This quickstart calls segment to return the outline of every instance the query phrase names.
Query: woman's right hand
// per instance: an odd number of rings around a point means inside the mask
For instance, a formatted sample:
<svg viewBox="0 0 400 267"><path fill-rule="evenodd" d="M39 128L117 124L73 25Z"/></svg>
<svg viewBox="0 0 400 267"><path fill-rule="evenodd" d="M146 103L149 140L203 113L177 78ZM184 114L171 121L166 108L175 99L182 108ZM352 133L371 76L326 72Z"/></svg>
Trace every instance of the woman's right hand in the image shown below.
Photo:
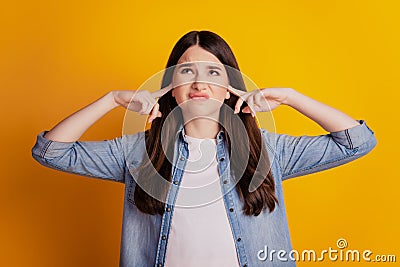
<svg viewBox="0 0 400 267"><path fill-rule="evenodd" d="M159 110L159 105L155 99L162 96L172 89L171 84L157 91L152 93L146 90L119 90L113 91L114 101L116 106L122 106L127 109L133 111L137 112L141 115L147 114L151 114L148 119L149 123L157 117L163 116Z"/></svg>

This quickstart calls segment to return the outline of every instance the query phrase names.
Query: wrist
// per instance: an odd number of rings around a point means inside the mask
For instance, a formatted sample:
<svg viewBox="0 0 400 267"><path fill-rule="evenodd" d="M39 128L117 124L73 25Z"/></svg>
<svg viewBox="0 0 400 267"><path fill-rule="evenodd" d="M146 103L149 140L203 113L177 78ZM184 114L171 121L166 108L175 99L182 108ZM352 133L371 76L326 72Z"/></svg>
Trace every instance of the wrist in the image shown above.
<svg viewBox="0 0 400 267"><path fill-rule="evenodd" d="M110 108L111 109L113 109L119 106L119 104L115 101L115 97L116 91L111 91L107 93L104 97Z"/></svg>
<svg viewBox="0 0 400 267"><path fill-rule="evenodd" d="M296 97L296 94L298 94L298 92L292 88L287 88L287 95L286 99L281 103L288 106L292 106Z"/></svg>

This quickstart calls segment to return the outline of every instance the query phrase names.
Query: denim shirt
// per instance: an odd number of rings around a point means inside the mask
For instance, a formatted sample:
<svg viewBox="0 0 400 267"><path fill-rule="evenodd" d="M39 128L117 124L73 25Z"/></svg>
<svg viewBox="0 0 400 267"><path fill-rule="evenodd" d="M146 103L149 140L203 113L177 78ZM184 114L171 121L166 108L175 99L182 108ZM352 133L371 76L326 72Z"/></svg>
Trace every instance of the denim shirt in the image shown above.
<svg viewBox="0 0 400 267"><path fill-rule="evenodd" d="M257 266L296 266L294 255L290 253L292 249L283 195L282 182L287 179L317 172L344 164L359 158L372 150L377 143L374 133L366 124L364 120L358 120L360 125L344 130L316 136L294 136L272 133L260 128L263 142L266 146L271 165L271 170L275 180L276 193L279 203L271 213L266 209L257 216L248 216L243 214L242 209L243 205L235 188L229 170L229 158L224 131L217 133L217 156L220 181L226 212L235 242L236 250L240 266L246 267ZM135 206L133 195L136 181L130 172L140 165L146 151L144 132L119 137L111 140L63 142L49 140L43 137L47 131L40 132L32 149L32 157L41 164L53 169L84 176L115 181L125 184L123 219L120 256L120 266L138 266L142 267L153 266L164 266L166 252L175 202L188 156L188 148L183 136L184 130L181 126L175 146L172 181L163 215L151 215L143 213ZM171 254L179 258L179 250ZM265 259L265 252L269 256Z"/></svg>

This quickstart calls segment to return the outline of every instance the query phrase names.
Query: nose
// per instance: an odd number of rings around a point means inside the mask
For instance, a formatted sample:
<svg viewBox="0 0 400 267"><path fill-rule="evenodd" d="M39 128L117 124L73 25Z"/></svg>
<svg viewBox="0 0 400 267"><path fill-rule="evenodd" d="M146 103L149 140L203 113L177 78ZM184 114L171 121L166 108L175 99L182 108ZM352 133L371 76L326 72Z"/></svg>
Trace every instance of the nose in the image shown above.
<svg viewBox="0 0 400 267"><path fill-rule="evenodd" d="M207 88L207 83L203 82L195 81L192 85L193 88L197 90L203 90Z"/></svg>
<svg viewBox="0 0 400 267"><path fill-rule="evenodd" d="M206 89L208 85L207 82L205 75L202 75L202 73L197 73L195 80L192 85L194 89L201 90Z"/></svg>

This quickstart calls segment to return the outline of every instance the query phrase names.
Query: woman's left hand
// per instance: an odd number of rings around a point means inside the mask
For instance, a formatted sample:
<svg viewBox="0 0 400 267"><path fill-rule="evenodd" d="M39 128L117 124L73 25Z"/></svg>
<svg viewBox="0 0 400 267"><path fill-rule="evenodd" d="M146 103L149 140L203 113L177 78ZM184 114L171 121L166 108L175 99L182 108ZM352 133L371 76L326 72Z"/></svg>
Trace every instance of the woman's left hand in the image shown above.
<svg viewBox="0 0 400 267"><path fill-rule="evenodd" d="M265 88L249 92L245 92L234 88L229 85L228 90L239 97L239 98L235 106L235 114L239 112L243 102L247 103L248 107L243 108L242 113L251 113L254 118L256 112L265 112L270 111L276 108L282 104L288 105L288 96L295 90L291 88Z"/></svg>

